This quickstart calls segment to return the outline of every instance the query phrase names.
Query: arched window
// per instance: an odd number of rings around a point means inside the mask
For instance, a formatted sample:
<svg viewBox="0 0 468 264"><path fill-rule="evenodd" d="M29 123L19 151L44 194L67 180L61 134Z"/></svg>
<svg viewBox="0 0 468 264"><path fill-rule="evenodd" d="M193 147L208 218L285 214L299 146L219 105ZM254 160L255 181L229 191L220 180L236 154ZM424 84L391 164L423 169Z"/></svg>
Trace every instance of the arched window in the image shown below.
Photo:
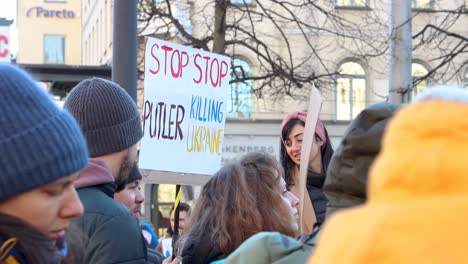
<svg viewBox="0 0 468 264"><path fill-rule="evenodd" d="M422 64L421 63L413 62L412 65L412 74L413 82L420 78L428 74L428 69ZM429 83L427 79L418 82L418 84L414 87L413 92L413 98L428 87Z"/></svg>
<svg viewBox="0 0 468 264"><path fill-rule="evenodd" d="M367 83L366 74L363 68L359 63L351 61L342 63L337 70L340 74L337 79L336 96L336 120L351 120L361 111L366 107L366 91Z"/></svg>
<svg viewBox="0 0 468 264"><path fill-rule="evenodd" d="M250 117L252 105L251 101L252 95L252 80L248 80L240 82L235 82L230 85L230 93L228 97L227 104L227 113L236 113L240 112L244 114L245 117ZM234 58L232 62L231 77L232 80L242 80L253 75L251 63L242 58Z"/></svg>

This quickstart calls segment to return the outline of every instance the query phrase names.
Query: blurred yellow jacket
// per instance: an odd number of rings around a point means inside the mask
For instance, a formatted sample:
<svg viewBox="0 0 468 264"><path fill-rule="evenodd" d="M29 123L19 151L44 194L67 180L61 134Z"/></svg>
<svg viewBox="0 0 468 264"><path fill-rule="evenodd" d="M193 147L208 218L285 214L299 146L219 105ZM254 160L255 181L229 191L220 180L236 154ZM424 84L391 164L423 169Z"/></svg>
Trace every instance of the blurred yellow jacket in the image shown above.
<svg viewBox="0 0 468 264"><path fill-rule="evenodd" d="M335 213L326 221L318 242L317 248L308 263L399 263L468 263L468 104L446 101L426 101L416 103L405 107L399 111L391 122L385 134L381 152L370 170L368 190L368 200L364 205Z"/></svg>

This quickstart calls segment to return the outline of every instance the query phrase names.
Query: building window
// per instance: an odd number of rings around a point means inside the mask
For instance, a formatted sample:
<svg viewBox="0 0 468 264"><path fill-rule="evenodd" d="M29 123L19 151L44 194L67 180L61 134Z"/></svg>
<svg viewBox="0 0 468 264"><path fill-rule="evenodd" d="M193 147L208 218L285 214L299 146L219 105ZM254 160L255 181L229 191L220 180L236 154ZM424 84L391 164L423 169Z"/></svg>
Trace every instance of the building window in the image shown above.
<svg viewBox="0 0 468 264"><path fill-rule="evenodd" d="M364 8L368 6L367 4L367 0L336 0L336 7L353 8Z"/></svg>
<svg viewBox="0 0 468 264"><path fill-rule="evenodd" d="M358 62L349 61L341 64L338 69L339 75L337 79L336 94L336 120L351 120L366 107L366 95L367 83L366 74L363 68Z"/></svg>
<svg viewBox="0 0 468 264"><path fill-rule="evenodd" d="M252 103L252 80L247 80L240 82L235 82L230 85L230 91L229 96L227 102L227 113L243 113L245 118L249 118L251 113ZM244 59L240 58L234 58L232 62L231 77L232 80L242 80L249 77L253 75L252 68L250 63Z"/></svg>
<svg viewBox="0 0 468 264"><path fill-rule="evenodd" d="M254 4L255 0L231 0L230 3L234 5L244 5L242 4L250 5Z"/></svg>
<svg viewBox="0 0 468 264"><path fill-rule="evenodd" d="M428 87L429 83L427 79L423 80L418 80L422 77L426 76L428 72L428 70L423 64L415 62L413 62L412 65L412 73L413 83L417 83L415 87L413 87L413 92L412 96L413 98L417 95L423 91Z"/></svg>
<svg viewBox="0 0 468 264"><path fill-rule="evenodd" d="M422 10L427 9L432 9L432 0L411 0L411 5L412 9L418 9Z"/></svg>
<svg viewBox="0 0 468 264"><path fill-rule="evenodd" d="M65 38L64 36L52 35L45 35L44 38L44 49L45 63L56 64L61 64L65 63Z"/></svg>
<svg viewBox="0 0 468 264"><path fill-rule="evenodd" d="M464 83L465 89L467 89L468 91L468 68L466 69L465 70Z"/></svg>

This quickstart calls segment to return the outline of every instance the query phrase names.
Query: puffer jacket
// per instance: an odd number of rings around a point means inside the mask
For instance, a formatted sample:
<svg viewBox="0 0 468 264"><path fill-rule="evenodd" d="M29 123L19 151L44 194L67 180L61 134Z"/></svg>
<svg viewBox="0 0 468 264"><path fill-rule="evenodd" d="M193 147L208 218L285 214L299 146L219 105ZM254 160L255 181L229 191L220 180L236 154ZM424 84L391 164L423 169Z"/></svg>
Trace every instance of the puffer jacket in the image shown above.
<svg viewBox="0 0 468 264"><path fill-rule="evenodd" d="M76 230L77 234L75 239L69 241L70 247L75 263L91 263L95 264L130 263L135 264L147 262L147 251L146 244L137 220L131 212L123 205L112 198L116 188L110 170L105 163L98 160L91 159L89 165L80 174L79 178L75 183L80 198L84 207L84 214L80 217L72 220L71 223L72 230Z"/></svg>
<svg viewBox="0 0 468 264"><path fill-rule="evenodd" d="M368 199L363 206L334 213L327 221L321 233L317 248L309 262L314 264L321 263L468 263L468 256L466 248L466 240L468 236L468 226L466 222L468 215L468 104L449 101L426 101L407 106L398 112L391 122L385 135L381 152L372 167L369 176Z"/></svg>

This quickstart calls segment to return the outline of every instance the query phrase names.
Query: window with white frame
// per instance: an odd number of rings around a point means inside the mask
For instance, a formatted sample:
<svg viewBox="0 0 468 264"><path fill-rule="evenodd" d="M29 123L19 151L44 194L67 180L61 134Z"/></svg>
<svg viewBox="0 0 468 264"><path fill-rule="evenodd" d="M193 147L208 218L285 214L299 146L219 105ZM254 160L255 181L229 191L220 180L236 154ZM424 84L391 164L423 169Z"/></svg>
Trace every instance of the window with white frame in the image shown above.
<svg viewBox="0 0 468 264"><path fill-rule="evenodd" d="M227 102L227 113L243 113L245 117L250 117L252 105L252 80L245 80L241 82L235 82L230 85L230 91ZM246 78L251 77L253 73L251 64L243 58L234 58L232 62L231 77L232 80L242 80Z"/></svg>
<svg viewBox="0 0 468 264"><path fill-rule="evenodd" d="M427 75L428 71L427 67L420 63L414 62L412 64L412 74L413 82L417 82L416 86L414 87L413 88L413 95L412 93L413 98L417 95L423 91L428 87L429 83L427 79L423 80L417 80L426 75Z"/></svg>
<svg viewBox="0 0 468 264"><path fill-rule="evenodd" d="M337 79L336 94L336 120L351 120L366 107L366 103L367 77L363 67L358 63L353 61L349 61L341 64L338 69L340 75Z"/></svg>
<svg viewBox="0 0 468 264"><path fill-rule="evenodd" d="M412 9L431 9L432 7L432 1L434 0L411 0L411 5Z"/></svg>
<svg viewBox="0 0 468 264"><path fill-rule="evenodd" d="M56 35L44 35L44 63L57 64L64 64L65 62L65 38L64 36Z"/></svg>
<svg viewBox="0 0 468 264"><path fill-rule="evenodd" d="M352 8L356 7L359 8L363 8L367 6L367 0L336 0L336 7L348 7Z"/></svg>

